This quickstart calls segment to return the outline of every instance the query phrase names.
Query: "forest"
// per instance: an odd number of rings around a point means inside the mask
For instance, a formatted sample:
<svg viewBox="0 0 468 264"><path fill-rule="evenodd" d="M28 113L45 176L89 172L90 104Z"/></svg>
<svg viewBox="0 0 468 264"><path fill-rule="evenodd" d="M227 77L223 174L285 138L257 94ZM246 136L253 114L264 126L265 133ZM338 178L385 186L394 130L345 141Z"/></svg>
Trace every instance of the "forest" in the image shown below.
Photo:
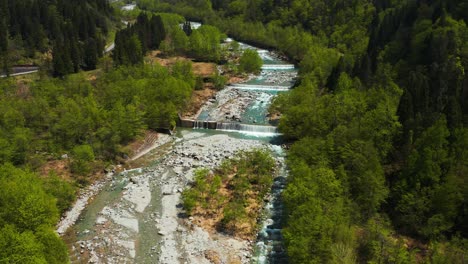
<svg viewBox="0 0 468 264"><path fill-rule="evenodd" d="M8 73L13 65L30 64L40 65L41 70L38 74L23 78L0 78L0 189L9 191L0 193L0 246L5 249L0 252L0 263L68 263L68 249L55 232L55 227L61 214L67 210L75 200L77 190L86 186L110 164L126 159L130 153L126 147L129 143L141 137L147 129L173 129L180 112L186 107L196 83L190 61L180 61L169 67L163 67L156 63L144 63L143 58L148 51L158 49L161 42L165 42L164 54L190 54L199 59L217 61L220 57L220 42L222 35L218 29L212 26L205 26L190 32L184 32L178 25L185 20L178 15L145 13L140 14L132 24L115 32L115 48L111 56L103 53L105 40L113 35L111 31L122 27L118 15L106 1L85 1L75 2L59 1L51 3L33 0L29 1L2 1L0 22L2 71ZM59 166L59 172L47 167ZM23 20L16 20L18 16L28 18ZM177 40L181 35L183 42Z"/></svg>
<svg viewBox="0 0 468 264"><path fill-rule="evenodd" d="M62 0L54 1L24 0L0 0L0 46L1 72L10 72L11 67L15 65L36 64L45 60L51 60L49 70L56 76L62 76L66 74L77 72L81 69L90 70L96 68L97 59L102 57L106 38L112 27L113 12L107 0L66 1Z"/></svg>
<svg viewBox="0 0 468 264"><path fill-rule="evenodd" d="M70 206L77 188L88 184L89 174L126 155L123 146L142 134L145 129L173 128L179 111L183 109L197 83L189 63L179 62L170 69L144 62L146 52L157 47L166 55L186 55L198 60L218 62L224 59L219 43L225 34L261 47L278 50L299 66L300 78L292 91L277 98L269 111L282 114L279 127L291 148L288 152L289 180L283 198L287 209L284 236L290 263L463 263L468 249L467 241L468 107L468 0L387 0L383 1L263 0L159 0L137 0L139 7L147 12L137 16L134 23L116 33L115 50L111 58L103 56L105 42L119 18L106 0L68 1L0 0L0 72L8 73L13 65L34 64L45 61L44 71L35 82L18 84L13 78L0 79L0 189L10 191L0 193L0 252L0 263L67 263L67 248L53 230L60 214ZM50 160L61 160L65 152L73 180L64 182L58 175L38 176L40 167ZM258 72L258 55L246 52L240 71ZM197 30L179 27L183 17L160 12L173 12L205 24ZM100 67L97 78L91 78L84 70L92 70Z"/></svg>
<svg viewBox="0 0 468 264"><path fill-rule="evenodd" d="M288 157L291 176L283 198L289 211L284 234L291 263L413 263L417 262L440 263L463 263L467 250L467 211L468 119L468 4L467 0L389 1L335 1L307 0L279 1L267 0L203 1L166 0L157 2L141 0L137 2L142 9L176 12L189 18L218 26L231 37L263 47L277 49L297 63L300 71L300 79L292 93L277 98L271 110L282 113L280 128L292 145Z"/></svg>
<svg viewBox="0 0 468 264"><path fill-rule="evenodd" d="M221 40L224 38L218 28L208 25L204 25L197 29L192 30L189 24L181 28L179 25L186 21L182 17L168 14L153 14L150 12L141 12L136 18L135 23L117 32L113 54L113 60L116 65L129 65L142 64L145 56L148 51L159 49L167 56L181 55L190 57L198 61L202 61L219 62L221 58Z"/></svg>
<svg viewBox="0 0 468 264"><path fill-rule="evenodd" d="M122 66L118 68L106 67L108 61L103 59L101 72L97 79L89 79L90 74L83 72L65 76L61 78L52 78L42 75L35 81L20 81L10 78L0 80L1 93L0 104L0 165L0 189L9 191L2 191L0 195L0 244L3 249L0 253L0 263L68 263L68 249L55 232L55 227L61 213L68 209L74 200L77 188L87 185L91 174L101 170L111 162L126 155L125 145L142 134L145 129L170 128L174 127L178 113L185 105L190 96L195 82L193 74L186 74L191 72L191 64L183 62L177 63L171 70L158 65ZM64 160L72 179L65 179L51 171L49 175L39 176L41 167L55 160ZM44 47L30 46L21 47L21 52L26 52L30 49L40 53L41 48L55 50L59 36L49 33ZM13 32L14 24L10 23L9 44L25 37L11 37L23 31ZM84 32L83 40L74 43L87 43L92 35ZM79 68L52 75L62 75L79 70L82 64ZM35 58L24 53L21 58ZM69 23L61 21L58 25L63 26ZM49 5L49 10L55 10L55 6ZM92 7L96 14L102 13ZM53 52L54 62L58 59ZM103 50L102 46L93 50ZM8 52L9 60L13 53ZM35 25L42 26L37 20ZM94 11L86 16L92 16ZM44 28L51 29L46 24ZM67 50L66 56L71 56Z"/></svg>
<svg viewBox="0 0 468 264"><path fill-rule="evenodd" d="M1 251L0 257L8 263L64 263L67 258L66 248L53 229L60 213L69 208L74 199L75 188L88 185L90 174L102 170L109 163L126 155L124 146L142 134L145 129L171 128L175 126L177 115L186 104L192 93L194 79L188 79L191 75L180 74L187 67L183 61L173 67L171 71L159 65L119 67L103 74L95 83L87 80L85 73L70 75L63 79L47 79L34 82L29 90L17 95L16 84L13 80L1 82L2 97L0 101L0 140L1 186L2 190L10 190L0 194L0 211L1 245L11 251ZM54 174L39 178L33 173L49 161L61 159L68 160L72 180L64 181ZM23 247L33 251L31 257L38 257L37 261L24 262L14 259L27 252ZM56 255L61 258L56 262L50 259ZM50 249L59 251L50 255ZM62 153L68 153L68 157L63 158Z"/></svg>

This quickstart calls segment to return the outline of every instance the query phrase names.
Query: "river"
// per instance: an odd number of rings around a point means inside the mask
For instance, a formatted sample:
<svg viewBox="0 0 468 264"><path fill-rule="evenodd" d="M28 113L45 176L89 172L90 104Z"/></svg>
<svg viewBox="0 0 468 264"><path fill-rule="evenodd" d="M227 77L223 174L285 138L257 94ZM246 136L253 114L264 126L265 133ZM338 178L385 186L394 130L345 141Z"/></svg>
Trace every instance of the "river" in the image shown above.
<svg viewBox="0 0 468 264"><path fill-rule="evenodd" d="M161 145L142 157L147 161L145 166L109 176L99 192L87 205L72 229L74 234L68 238L71 249L71 263L286 263L287 259L283 249L281 233L281 220L282 206L280 195L284 187L287 175L280 135L275 127L270 125L267 115L267 110L274 96L291 88L297 73L295 67L282 60L274 53L265 50L257 49L264 62L261 74L253 77L245 83L228 86L217 94L215 99L206 103L194 123L194 128L178 128L173 136L161 136L158 140ZM256 241L242 241L223 234L211 234L199 227L183 214L180 202L181 192L192 179L194 170L201 167L215 168L224 159L232 157L236 152L255 147L270 149L277 161L280 170L274 181L271 194L265 206L261 221L261 228ZM215 122L215 129L206 129L205 122ZM241 48L255 48L241 43Z"/></svg>

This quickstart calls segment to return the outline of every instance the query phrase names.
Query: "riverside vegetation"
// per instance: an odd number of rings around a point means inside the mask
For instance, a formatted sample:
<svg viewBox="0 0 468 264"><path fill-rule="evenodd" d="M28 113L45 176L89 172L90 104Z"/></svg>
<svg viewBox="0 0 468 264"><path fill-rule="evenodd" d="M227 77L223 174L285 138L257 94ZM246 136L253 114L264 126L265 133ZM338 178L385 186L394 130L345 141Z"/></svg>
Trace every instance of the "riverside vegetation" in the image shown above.
<svg viewBox="0 0 468 264"><path fill-rule="evenodd" d="M53 231L60 214L67 210L75 199L75 191L89 183L91 174L99 172L108 164L117 160L123 160L127 153L124 146L142 135L146 129L174 128L178 113L186 107L196 83L190 62L180 61L168 68L153 64L144 64L143 57L147 51L162 46L165 55L189 54L200 60L219 61L221 54L220 41L223 35L215 27L205 26L191 32L189 37L178 25L184 19L177 15L165 14L140 14L134 24L117 32L113 57L103 56L104 39L110 28L118 27L114 21L119 21L111 7L98 1L87 1L85 6L59 2L47 5L39 1L1 1L1 54L3 71L8 72L12 64L37 62L43 70L38 76L31 78L5 78L0 80L1 95L0 102L0 177L2 191L0 195L0 244L3 249L0 253L0 262L17 263L68 263L67 249L63 242ZM45 175L43 168L52 164L64 164L59 176L53 169ZM22 22L14 20L17 14L28 11L32 5L33 14ZM219 89L225 83L224 76L215 75L211 79ZM81 69L90 70L97 67L98 71L70 74ZM29 30L30 22L40 28L32 34ZM45 51L51 51L52 59L40 56ZM182 48L175 40L183 34ZM51 78L46 75L63 76L60 78ZM26 38L35 38L38 42L30 41ZM200 41L208 37L212 42ZM88 47L88 43L94 43L95 47Z"/></svg>
<svg viewBox="0 0 468 264"><path fill-rule="evenodd" d="M213 228L232 235L243 238L252 238L257 233L257 220L263 206L263 199L270 189L273 182L275 171L275 161L267 151L258 149L249 151L240 152L233 158L225 160L221 165L212 172L207 169L201 169L196 171L192 188L187 189L182 193L184 207L188 215L195 217L202 222L208 222L208 227Z"/></svg>
<svg viewBox="0 0 468 264"><path fill-rule="evenodd" d="M0 160L2 164L1 187L4 191L0 196L0 224L2 228L0 244L10 250L0 252L1 259L10 262L21 258L30 250L28 257L35 258L30 263L63 263L67 261L66 247L53 231L59 214L69 207L73 201L75 188L69 182L58 179L54 174L42 180L29 170L37 170L48 160L60 158L60 153L69 153L70 169L74 175L72 179L79 187L87 184L90 173L103 168L106 162L122 157L125 153L122 147L143 133L146 128L169 128L174 126L179 111L183 108L190 97L193 86L185 74L182 80L177 69L185 68L179 65L171 71L161 66L152 66L121 67L104 74L93 84L82 74L69 76L62 80L55 79L38 81L31 85L30 90L21 95L16 94L16 84L6 81L2 81L1 117ZM57 255L61 258L56 262L52 259ZM13 165L30 169L17 169ZM59 252L48 252L55 249Z"/></svg>
<svg viewBox="0 0 468 264"><path fill-rule="evenodd" d="M361 0L349 2L309 0L277 1L268 0L202 1L166 0L158 2L139 0L140 8L177 12L191 19L219 26L223 31L237 39L280 50L299 65L301 80L291 93L279 96L271 110L282 113L280 129L292 143L288 158L291 174L284 198L287 207L285 237L291 263L412 263L416 262L437 263L463 263L467 250L467 198L468 132L467 128L468 54L468 4L467 0L401 1L373 1Z"/></svg>
<svg viewBox="0 0 468 264"><path fill-rule="evenodd" d="M62 263L67 261L66 248L52 230L60 211L66 209L73 199L73 186L55 176L39 178L34 173L46 159L56 159L64 152L70 153L73 171L92 171L95 165L123 155L121 146L139 135L143 128L171 127L195 83L191 76L157 66L142 66L144 51L159 41L146 42L144 37L155 32L166 33L159 47L168 54L186 54L198 59L216 61L221 60L221 47L204 45L219 40L224 32L240 40L279 50L300 66L300 81L294 91L277 99L272 109L283 114L279 128L292 143L288 158L291 174L284 196L287 226L283 231L291 263L415 263L463 263L467 248L467 189L466 180L468 161L467 99L468 81L468 4L466 0L393 1L375 1L359 0L350 2L309 0L275 1L270 0L200 1L172 0L153 1L137 0L141 9L173 12L219 27L203 26L199 31L185 32L176 26L174 15L160 15L165 31L152 29L150 25L161 25L157 15L138 19L135 25L120 32L131 36L116 44L135 52L121 60L121 68L111 69L108 58L100 59L104 74L96 80L88 80L85 74L66 75L84 69L93 69L97 65L111 21L119 21L106 1L58 2L0 0L0 54L3 71L8 72L10 65L44 60L45 70L63 79L43 79L27 85L8 79L0 81L2 92L0 107L0 168L1 189L10 191L0 193L0 235L0 261L28 263ZM74 174L78 184L87 182L86 175ZM149 25L149 29L138 30L139 25ZM188 66L180 65L175 69L186 70ZM210 41L201 42L202 36Z"/></svg>

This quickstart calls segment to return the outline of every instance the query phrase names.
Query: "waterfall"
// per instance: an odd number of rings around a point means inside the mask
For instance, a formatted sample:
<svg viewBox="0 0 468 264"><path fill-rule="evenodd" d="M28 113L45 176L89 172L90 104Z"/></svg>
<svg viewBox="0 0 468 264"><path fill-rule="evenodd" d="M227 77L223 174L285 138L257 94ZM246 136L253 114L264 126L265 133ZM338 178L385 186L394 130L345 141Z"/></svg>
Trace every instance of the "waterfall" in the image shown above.
<svg viewBox="0 0 468 264"><path fill-rule="evenodd" d="M286 86L276 85L265 85L247 84L233 84L230 86L236 89L247 90L252 90L271 91L288 91L290 87Z"/></svg>
<svg viewBox="0 0 468 264"><path fill-rule="evenodd" d="M219 122L213 121L195 120L193 121L189 121L193 123L192 128L195 129L211 129L223 131L234 132L238 132L254 136L266 136L268 137L273 136L277 136L282 135L278 131L277 127L273 126L265 125L258 125L246 124L231 122Z"/></svg>
<svg viewBox="0 0 468 264"><path fill-rule="evenodd" d="M217 123L214 121L198 120L195 120L194 119L192 128L195 129L216 129L216 127Z"/></svg>
<svg viewBox="0 0 468 264"><path fill-rule="evenodd" d="M195 122L194 120L193 127L195 129L204 129L208 127L205 127L205 123L204 121L196 120Z"/></svg>
<svg viewBox="0 0 468 264"><path fill-rule="evenodd" d="M294 64L265 64L262 66L262 70L280 70L295 69L295 68Z"/></svg>
<svg viewBox="0 0 468 264"><path fill-rule="evenodd" d="M237 123L223 122L218 122L216 126L216 130L224 131L228 131L239 132L249 135L258 136L277 136L281 134L278 131L277 127L264 125L254 125Z"/></svg>
<svg viewBox="0 0 468 264"><path fill-rule="evenodd" d="M268 50L258 49L257 48L257 52L260 57L265 61L266 60L274 60L274 59L270 54Z"/></svg>

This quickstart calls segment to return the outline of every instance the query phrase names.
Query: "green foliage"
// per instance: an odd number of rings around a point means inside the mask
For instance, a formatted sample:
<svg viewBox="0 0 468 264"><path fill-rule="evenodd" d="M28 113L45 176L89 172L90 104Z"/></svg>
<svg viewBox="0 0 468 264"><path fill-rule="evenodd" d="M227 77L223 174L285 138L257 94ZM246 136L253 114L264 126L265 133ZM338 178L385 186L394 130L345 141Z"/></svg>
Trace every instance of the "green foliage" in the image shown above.
<svg viewBox="0 0 468 264"><path fill-rule="evenodd" d="M431 255L426 258L428 262L436 264L449 264L447 263L461 264L464 262L464 258L467 252L467 239L460 239L459 237L455 237L451 242L436 242L431 244L430 247Z"/></svg>
<svg viewBox="0 0 468 264"><path fill-rule="evenodd" d="M215 26L204 25L193 31L189 38L189 55L193 56L196 59L206 61L212 61L216 62L219 61L221 54L221 45L222 34Z"/></svg>
<svg viewBox="0 0 468 264"><path fill-rule="evenodd" d="M41 227L35 234L37 238L39 243L43 245L43 253L46 259L47 263L52 264L57 264L68 263L69 261L68 253L68 249L66 245L62 240L55 232L52 228Z"/></svg>
<svg viewBox="0 0 468 264"><path fill-rule="evenodd" d="M78 71L80 68L90 70L95 68L96 59L103 55L105 36L109 33L110 18L112 10L108 2L101 0L92 0L81 2L58 1L48 2L34 0L17 2L4 1L0 5L0 18L0 62L1 68L0 72L12 65L24 64L24 61L38 61L44 52L52 50L52 71L54 75L61 76ZM15 19L22 16L26 19Z"/></svg>
<svg viewBox="0 0 468 264"><path fill-rule="evenodd" d="M417 263L415 257L416 252L405 248L404 241L397 239L395 239L390 236L391 230L388 221L382 217L376 216L366 223L366 231L358 241L360 254L363 262L370 263Z"/></svg>
<svg viewBox="0 0 468 264"><path fill-rule="evenodd" d="M213 173L206 169L200 169L195 172L192 188L185 190L182 195L183 202L186 212L190 215L201 215L207 217L222 213L222 217L217 225L224 231L239 235L243 230L239 227L241 223L248 223L253 226L246 232L250 235L255 229L255 223L258 216L256 212L248 212L247 208L252 200L255 200L257 204L262 204L263 198L267 193L272 185L275 166L275 162L270 153L264 150L255 149L250 151L240 152L233 159L225 160ZM220 189L225 190L220 193Z"/></svg>
<svg viewBox="0 0 468 264"><path fill-rule="evenodd" d="M291 259L293 263L321 263L328 262L332 256L331 247L333 235L335 227L341 223L346 223L344 211L344 200L342 196L342 188L339 181L333 171L327 168L310 169L302 162L291 168L291 179L284 194L284 200L288 210L287 221L288 219L288 227L284 229L284 234L288 251L288 255L295 257Z"/></svg>
<svg viewBox="0 0 468 264"><path fill-rule="evenodd" d="M65 211L70 208L76 197L75 192L75 188L68 182L59 178L57 174L51 172L47 177L47 178L43 180L43 187L46 193L50 194L56 199L57 203L57 208L61 214Z"/></svg>
<svg viewBox="0 0 468 264"><path fill-rule="evenodd" d="M150 17L145 13L140 13L137 18L137 22L130 26L116 33L115 42L115 48L113 52L113 58L116 65L134 65L143 63L143 58L146 52L151 49L157 49L166 37L166 31L161 16L157 15Z"/></svg>
<svg viewBox="0 0 468 264"><path fill-rule="evenodd" d="M248 49L246 49L240 58L239 64L240 63L239 67L240 71L250 73L260 73L263 62L261 58L258 54L256 50Z"/></svg>
<svg viewBox="0 0 468 264"><path fill-rule="evenodd" d="M410 263L414 261L413 253L406 249L401 240L393 241L390 234L392 223L398 232L433 241L449 239L459 232L466 238L466 186L463 182L467 172L466 155L466 130L468 110L466 93L468 54L467 1L430 2L410 1L355 1L344 4L336 1L309 1L303 0L281 1L249 1L245 0L225 1L174 1L162 0L153 6L163 10L170 10L215 25L234 38L264 47L275 48L300 65L300 85L291 92L276 99L271 110L283 113L279 128L287 138L295 140L288 157L293 175L289 185L299 190L294 201L288 205L296 215L288 218L286 241L292 263L326 262L339 262ZM302 197L316 195L307 188L298 188L317 175L319 169L330 170L342 188L339 198L344 202L335 207L344 217L333 219L322 216L319 204L327 200L327 195L317 194L312 202L302 201ZM357 240L357 234L339 226L354 225L361 227L369 243ZM330 236L325 230L334 223L347 234L348 239L339 238L335 229ZM451 256L450 250L444 251L441 246L428 261L439 262L444 255ZM391 219L383 221L377 215L387 213ZM246 181L239 181L238 190L244 190ZM294 170L299 170L308 177L302 177ZM309 218L314 220L310 226L307 222ZM191 42L196 45L196 35ZM301 220L301 214L309 215Z"/></svg>
<svg viewBox="0 0 468 264"><path fill-rule="evenodd" d="M171 71L158 65L131 67L120 67L103 74L91 84L84 74L79 74L60 79L45 79L32 83L27 97L18 96L9 80L0 79L2 96L0 100L0 164L11 162L19 166L39 168L50 155L58 156L64 153L70 153L70 167L75 177L81 183L86 182L86 177L94 168L96 159L112 159L122 154L121 145L127 143L140 135L147 128L172 128L175 124L178 112L183 108L190 97L193 85L190 65L181 63ZM0 193L0 244L5 250L0 251L0 262L17 263L66 263L68 260L66 248L53 230L58 220L58 213L67 209L75 198L75 191L71 183L66 183L53 174L42 181L34 174L14 168L11 164L0 168L0 190L9 190Z"/></svg>
<svg viewBox="0 0 468 264"><path fill-rule="evenodd" d="M331 73L333 68L338 62L339 55L336 50L315 45L314 47L310 48L304 57L300 64L300 72L303 76L307 75L312 77L317 83L320 87L324 86L327 80Z"/></svg>
<svg viewBox="0 0 468 264"><path fill-rule="evenodd" d="M57 235L54 230L55 225L58 220L58 211L55 205L55 199L45 191L39 178L33 173L16 168L9 164L0 166L0 189L9 191L0 193L0 245L2 249L0 252L0 258L1 262L10 263L68 263L67 249L64 243Z"/></svg>
<svg viewBox="0 0 468 264"><path fill-rule="evenodd" d="M90 173L91 171L91 162L93 162L95 158L93 150L91 146L87 145L78 145L73 148L72 153L72 157L73 159L70 165L71 171L80 175L86 175Z"/></svg>
<svg viewBox="0 0 468 264"><path fill-rule="evenodd" d="M220 75L218 71L217 70L213 76L211 76L211 80L213 83L214 87L216 90L220 90L224 88L227 82L227 78L224 76Z"/></svg>
<svg viewBox="0 0 468 264"><path fill-rule="evenodd" d="M195 83L195 77L192 70L192 62L188 61L177 61L172 67L172 74L175 78L183 80L187 83L191 85L191 87L194 87Z"/></svg>
<svg viewBox="0 0 468 264"><path fill-rule="evenodd" d="M0 230L0 245L3 249L0 254L1 262L10 263L36 263L45 264L47 263L46 258L42 250L43 247L31 231L22 232L18 232L14 227L10 225L5 225Z"/></svg>
<svg viewBox="0 0 468 264"><path fill-rule="evenodd" d="M204 87L204 82L202 77L201 76L197 76L195 79L195 90L202 90Z"/></svg>
<svg viewBox="0 0 468 264"><path fill-rule="evenodd" d="M182 54L186 54L189 50L189 39L188 37L178 24L168 29L168 37L161 43L160 48L164 53L169 55Z"/></svg>
<svg viewBox="0 0 468 264"><path fill-rule="evenodd" d="M0 225L10 224L14 225L21 231L29 230L34 231L43 225L53 227L58 219L58 212L53 198L45 193L37 176L29 172L14 168L12 165L5 165L0 168L1 189L10 191L1 193L0 198Z"/></svg>
<svg viewBox="0 0 468 264"><path fill-rule="evenodd" d="M221 52L219 31L206 25L214 24L232 37L264 47L275 48L300 65L300 85L289 94L281 96L275 101L274 108L284 114L279 127L287 138L295 140L288 155L291 171L290 183L285 193L289 221L284 232L291 263L365 262L374 263L413 263L414 255L398 237L399 232L432 242L426 261L436 263L458 263L466 250L466 186L468 137L467 128L468 112L466 91L468 63L467 1L353 1L345 3L324 0L258 1L237 0L233 1L139 0L140 7L155 11L172 11L206 24L188 36L177 26L183 21L162 18L168 36L160 46L167 54L187 54L199 60L219 61ZM0 101L0 160L21 164L27 161L32 149L48 150L71 149L77 145L90 144L97 155L110 156L118 152L119 145L133 138L144 127L172 126L177 114L193 86L164 70L154 68L149 76L137 69L117 69L96 83L96 89L68 84L70 92L61 83L44 82L32 89L32 98L19 106L11 85L0 85L7 98ZM58 36L53 32L72 32L63 36L65 41L53 41L53 63L57 76L76 71L83 65L93 65L95 59L93 46L86 35L92 35L98 51L101 37L93 32L93 25L75 32L81 19L76 19L62 29L51 15L50 28L44 28L43 23L24 23L26 27L18 27L12 17L41 18L44 14L0 14L0 55L4 69L9 60L2 53L9 41L17 44L23 41L32 50L45 50L46 36ZM151 41L146 30L137 30L120 41L130 43L128 50L115 49L123 59L116 64L140 63ZM227 181L222 173L208 175L206 181L198 180L204 199L195 191L186 195L188 208L209 207L207 199L219 182ZM242 203L235 202L224 209L224 225L229 225L246 214ZM232 181L235 197L243 197L251 183L260 180L236 176ZM11 40L4 33L7 24L21 32L11 32ZM20 1L10 1L14 10L36 10L32 8L18 8ZM148 24L149 19L139 16L137 24ZM83 54L82 45L89 45L90 54ZM223 166L219 171L228 172L233 164ZM98 9L105 10L106 4L98 0ZM58 6L71 7L71 3L59 2ZM132 35L138 38L142 50L136 41L131 42ZM53 7L47 15L60 13ZM394 236L391 223L398 233ZM33 148L25 143L32 140ZM384 219L385 212L392 220ZM249 170L240 170L237 176Z"/></svg>
<svg viewBox="0 0 468 264"><path fill-rule="evenodd" d="M466 171L466 162L458 163L466 157L465 151L457 152L454 157L447 152L450 134L445 117L442 116L435 124L424 131L414 144L414 148L409 155L407 169L403 171L394 190L397 207L395 209L399 213L396 222L407 232L435 239L455 228L456 219L463 202L463 193L465 188L460 185L461 177ZM457 137L454 143L458 148L467 146L465 132L458 130ZM448 167L450 171L447 173L443 173ZM459 171L454 174L454 169Z"/></svg>
<svg viewBox="0 0 468 264"><path fill-rule="evenodd" d="M189 65L180 64L172 74L166 69L158 65L133 67L122 67L103 74L91 85L84 74L73 75L63 79L47 79L31 84L31 92L28 98L21 98L6 90L0 101L0 162L11 162L18 166L28 163L35 168L41 165L36 162L42 159L38 153L68 153L76 146L89 144L96 159L112 159L121 154L121 145L127 143L140 135L147 128L172 128L177 120L177 112L184 107L191 94L193 82L189 74ZM72 158L72 170L84 173L89 171L89 160ZM78 165L83 168L75 168L74 165Z"/></svg>

